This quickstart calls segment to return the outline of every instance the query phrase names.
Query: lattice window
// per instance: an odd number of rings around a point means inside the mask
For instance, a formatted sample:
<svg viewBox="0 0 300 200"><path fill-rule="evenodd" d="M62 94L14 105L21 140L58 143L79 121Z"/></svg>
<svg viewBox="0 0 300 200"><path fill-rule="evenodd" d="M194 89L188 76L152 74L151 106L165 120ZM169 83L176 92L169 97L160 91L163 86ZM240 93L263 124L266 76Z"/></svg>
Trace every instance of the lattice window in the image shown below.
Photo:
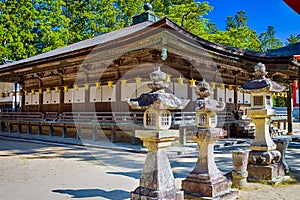
<svg viewBox="0 0 300 200"><path fill-rule="evenodd" d="M149 126L156 126L156 113L150 111L148 112L147 113L146 118L147 116L146 121L146 125Z"/></svg>
<svg viewBox="0 0 300 200"><path fill-rule="evenodd" d="M200 114L198 117L198 125L206 125L206 115L204 114Z"/></svg>
<svg viewBox="0 0 300 200"><path fill-rule="evenodd" d="M169 116L167 112L163 112L163 114L162 112L160 118L161 116L161 125L164 126L168 126L169 124Z"/></svg>
<svg viewBox="0 0 300 200"><path fill-rule="evenodd" d="M254 96L253 99L254 100L253 105L258 106L262 106L263 104L263 96Z"/></svg>

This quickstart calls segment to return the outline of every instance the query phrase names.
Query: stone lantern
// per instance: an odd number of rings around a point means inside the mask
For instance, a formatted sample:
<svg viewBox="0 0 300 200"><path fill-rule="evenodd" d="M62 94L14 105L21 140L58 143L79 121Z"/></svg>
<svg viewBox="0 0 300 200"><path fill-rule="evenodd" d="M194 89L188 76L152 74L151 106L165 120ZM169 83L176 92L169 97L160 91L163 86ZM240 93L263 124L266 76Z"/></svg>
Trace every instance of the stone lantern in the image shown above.
<svg viewBox="0 0 300 200"><path fill-rule="evenodd" d="M267 74L265 65L259 62L254 68L254 72L255 78L243 84L240 88L240 90L246 93L250 93L251 101L251 106L247 113L251 117L256 128L255 138L250 146L251 151L249 152L248 167L248 180L253 182L254 181L260 181L265 180L271 182L276 180L284 174L283 165L279 162L281 159L281 153L276 149L276 145L271 138L269 130L270 123L271 121L271 117L275 115L276 111L272 109L272 93L284 91L285 87L280 85L275 82L271 80L266 78L265 75Z"/></svg>
<svg viewBox="0 0 300 200"><path fill-rule="evenodd" d="M220 137L224 136L224 130L220 128L216 128L217 122L217 111L221 111L225 108L225 103L210 98L211 93L209 84L204 79L199 85L199 92L196 93L199 97L197 101L198 106L196 109L196 122L198 129L194 137L194 141L198 144L198 148L199 152L198 156L198 160L195 167L188 177L182 181L182 190L184 190L185 199L236 199L238 195L238 191L229 189L229 181L217 167L214 158L214 145Z"/></svg>
<svg viewBox="0 0 300 200"><path fill-rule="evenodd" d="M144 146L148 148L148 153L140 179L140 186L131 193L131 199L170 199L179 200L183 199L183 192L176 189L174 177L165 149L171 146L171 142L175 140L175 138L179 136L179 130L170 130L171 122L171 114L170 110L175 109L183 109L190 100L181 100L171 93L166 93L164 89L169 85L166 81L166 74L158 68L158 69L150 74L150 78L153 82L147 86L153 91L143 94L136 99L128 99L128 102L131 108L135 109L146 110L144 113L144 126L147 130L136 130L136 136L142 140Z"/></svg>

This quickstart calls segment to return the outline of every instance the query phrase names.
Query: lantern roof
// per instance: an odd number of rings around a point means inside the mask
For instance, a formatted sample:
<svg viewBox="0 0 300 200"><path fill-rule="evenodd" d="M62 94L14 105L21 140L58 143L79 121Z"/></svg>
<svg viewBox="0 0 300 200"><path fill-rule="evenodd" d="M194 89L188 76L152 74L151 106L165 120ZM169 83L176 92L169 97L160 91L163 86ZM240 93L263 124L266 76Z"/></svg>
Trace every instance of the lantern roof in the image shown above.
<svg viewBox="0 0 300 200"><path fill-rule="evenodd" d="M174 94L170 93L166 93L164 89L168 87L169 85L166 81L166 73L162 72L159 66L157 70L150 73L150 79L154 82L150 84L148 84L148 87L152 90L151 92L142 94L141 96L135 99L129 99L128 102L132 109L142 109L152 107L156 109L182 109L186 106L189 101L190 100L182 100L175 96Z"/></svg>
<svg viewBox="0 0 300 200"><path fill-rule="evenodd" d="M254 92L256 89L257 93L258 91L273 92L280 92L284 90L285 90L285 86L282 86L275 82L271 80L266 78L265 76L267 73L265 65L261 63L258 63L258 64L254 66L254 71L255 79L248 81L241 86L240 89L245 92Z"/></svg>
<svg viewBox="0 0 300 200"><path fill-rule="evenodd" d="M180 99L173 94L159 91L155 91L157 92L144 93L139 97L135 99L129 99L128 102L131 108L134 109L144 109L152 107L156 109L161 109L161 110L165 109L174 110L178 109L182 109L188 104L189 100L184 100Z"/></svg>

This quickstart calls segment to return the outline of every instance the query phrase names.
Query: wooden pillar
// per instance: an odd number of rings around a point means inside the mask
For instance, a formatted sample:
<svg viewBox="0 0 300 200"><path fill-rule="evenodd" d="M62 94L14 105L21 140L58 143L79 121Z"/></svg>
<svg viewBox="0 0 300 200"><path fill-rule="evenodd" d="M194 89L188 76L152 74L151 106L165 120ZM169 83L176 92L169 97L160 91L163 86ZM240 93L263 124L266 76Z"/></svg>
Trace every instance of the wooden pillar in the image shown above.
<svg viewBox="0 0 300 200"><path fill-rule="evenodd" d="M38 112L41 112L42 111L43 99L43 89L40 94L40 89L39 91L39 99ZM43 86L42 80L40 78L39 80L39 88L42 88Z"/></svg>
<svg viewBox="0 0 300 200"><path fill-rule="evenodd" d="M93 134L92 138L93 136L92 140L95 141L98 139L98 125L97 124L93 124Z"/></svg>
<svg viewBox="0 0 300 200"><path fill-rule="evenodd" d="M136 130L135 126L132 126L131 135L131 144L136 144Z"/></svg>
<svg viewBox="0 0 300 200"><path fill-rule="evenodd" d="M14 99L14 110L15 112L18 111L17 108L17 84L19 83L15 82L14 85L14 90L15 94Z"/></svg>
<svg viewBox="0 0 300 200"><path fill-rule="evenodd" d="M116 126L112 125L111 128L111 141L112 143L116 142Z"/></svg>
<svg viewBox="0 0 300 200"><path fill-rule="evenodd" d="M292 88L291 84L289 84L287 94L287 99L286 104L287 102L287 114L288 130L288 135L293 135L292 120L292 100L291 102L292 94Z"/></svg>
<svg viewBox="0 0 300 200"><path fill-rule="evenodd" d="M237 74L234 79L234 107L237 112L239 110L238 103L238 91L237 78Z"/></svg>
<svg viewBox="0 0 300 200"><path fill-rule="evenodd" d="M18 133L22 133L22 126L19 120L18 122Z"/></svg>
<svg viewBox="0 0 300 200"><path fill-rule="evenodd" d="M63 124L62 130L63 128L62 132L62 136L63 138L67 138L67 128L66 124Z"/></svg>
<svg viewBox="0 0 300 200"><path fill-rule="evenodd" d="M179 140L180 144L185 145L186 143L186 127L179 127Z"/></svg>
<svg viewBox="0 0 300 200"><path fill-rule="evenodd" d="M22 95L21 100L21 107L20 111L23 112L24 111L25 101L25 94L23 91L22 93L21 97ZM23 83L22 88L23 90L25 87L25 83Z"/></svg>
<svg viewBox="0 0 300 200"><path fill-rule="evenodd" d="M32 127L30 122L28 122L27 125L27 134L32 134Z"/></svg>
<svg viewBox="0 0 300 200"><path fill-rule="evenodd" d="M79 124L74 123L76 124L76 139L80 140L81 136L80 138L81 130L81 125Z"/></svg>
<svg viewBox="0 0 300 200"><path fill-rule="evenodd" d="M49 136L54 136L54 128L52 123L50 123L50 125Z"/></svg>
<svg viewBox="0 0 300 200"><path fill-rule="evenodd" d="M9 122L9 133L12 133L13 131L13 126L12 122Z"/></svg>
<svg viewBox="0 0 300 200"><path fill-rule="evenodd" d="M38 135L42 135L42 124L40 122L38 125Z"/></svg>

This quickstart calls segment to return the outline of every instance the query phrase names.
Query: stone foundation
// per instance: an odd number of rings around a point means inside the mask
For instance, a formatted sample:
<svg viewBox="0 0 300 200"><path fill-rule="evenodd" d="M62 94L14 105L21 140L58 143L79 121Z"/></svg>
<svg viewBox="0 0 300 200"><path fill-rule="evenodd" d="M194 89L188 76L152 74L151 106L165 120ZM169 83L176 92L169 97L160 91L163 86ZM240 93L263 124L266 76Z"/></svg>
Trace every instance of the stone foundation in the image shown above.
<svg viewBox="0 0 300 200"><path fill-rule="evenodd" d="M275 180L283 176L284 176L284 165L281 163L275 163L277 164L272 164L264 166L265 165L260 165L248 164L247 171L248 169L248 181L251 182L255 182L266 181L268 182L277 181Z"/></svg>
<svg viewBox="0 0 300 200"><path fill-rule="evenodd" d="M141 186L137 188L132 192L130 194L130 199L133 200L183 200L183 191L179 191L174 188L175 189L172 189L164 191L156 191L148 188L142 187Z"/></svg>

